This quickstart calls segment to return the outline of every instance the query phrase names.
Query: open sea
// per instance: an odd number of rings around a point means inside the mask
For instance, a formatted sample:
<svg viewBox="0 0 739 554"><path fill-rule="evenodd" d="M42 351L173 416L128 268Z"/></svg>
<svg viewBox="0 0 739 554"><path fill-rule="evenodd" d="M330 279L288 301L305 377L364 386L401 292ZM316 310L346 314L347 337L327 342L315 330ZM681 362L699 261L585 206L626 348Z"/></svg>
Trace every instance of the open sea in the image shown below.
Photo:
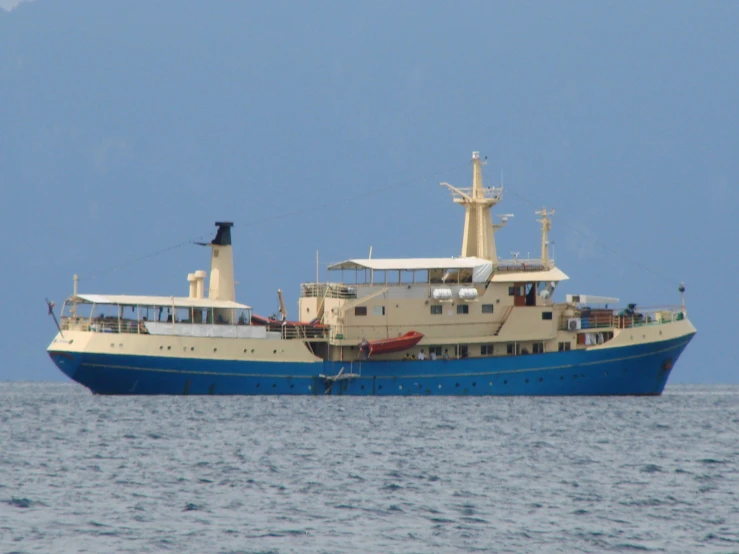
<svg viewBox="0 0 739 554"><path fill-rule="evenodd" d="M136 552L290 553L601 552L739 552L739 386L670 386L662 397L510 398L186 397L100 397L75 384L0 383L0 552Z"/></svg>

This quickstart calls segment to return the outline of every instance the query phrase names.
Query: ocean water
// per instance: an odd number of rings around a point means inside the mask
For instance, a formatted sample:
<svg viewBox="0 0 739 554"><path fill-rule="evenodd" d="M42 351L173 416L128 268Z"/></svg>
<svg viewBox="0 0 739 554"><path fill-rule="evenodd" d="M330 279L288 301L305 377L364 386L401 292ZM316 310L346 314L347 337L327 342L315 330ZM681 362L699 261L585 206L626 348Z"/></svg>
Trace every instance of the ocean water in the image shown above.
<svg viewBox="0 0 739 554"><path fill-rule="evenodd" d="M739 386L672 386L659 398L396 398L286 397L99 397L74 384L0 383L0 552L217 552L221 553L462 552L739 552Z"/></svg>

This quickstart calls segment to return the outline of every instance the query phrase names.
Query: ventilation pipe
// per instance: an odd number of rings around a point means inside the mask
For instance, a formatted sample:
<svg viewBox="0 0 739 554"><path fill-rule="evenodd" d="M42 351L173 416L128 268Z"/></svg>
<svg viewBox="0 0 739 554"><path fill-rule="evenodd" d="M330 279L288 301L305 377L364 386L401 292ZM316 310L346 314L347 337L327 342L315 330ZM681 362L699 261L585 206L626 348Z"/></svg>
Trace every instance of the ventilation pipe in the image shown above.
<svg viewBox="0 0 739 554"><path fill-rule="evenodd" d="M187 280L189 284L189 298L192 299L197 297L197 279L194 272L187 275Z"/></svg>
<svg viewBox="0 0 739 554"><path fill-rule="evenodd" d="M206 272L203 270L199 270L194 273L196 284L195 298L202 299L204 298L204 280L206 276Z"/></svg>

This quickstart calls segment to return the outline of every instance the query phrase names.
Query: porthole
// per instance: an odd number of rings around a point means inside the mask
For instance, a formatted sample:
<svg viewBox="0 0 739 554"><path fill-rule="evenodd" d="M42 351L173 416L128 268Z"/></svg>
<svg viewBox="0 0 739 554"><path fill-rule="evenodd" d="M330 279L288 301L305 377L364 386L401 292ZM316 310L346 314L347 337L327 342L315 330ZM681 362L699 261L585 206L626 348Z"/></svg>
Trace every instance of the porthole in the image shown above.
<svg viewBox="0 0 739 554"><path fill-rule="evenodd" d="M399 390L402 390L403 388L403 387L401 384L399 387Z"/></svg>
<svg viewBox="0 0 739 554"><path fill-rule="evenodd" d="M293 389L294 388L294 384L291 384L290 387L290 389Z"/></svg>
<svg viewBox="0 0 739 554"><path fill-rule="evenodd" d="M274 348L273 353L276 354L277 352L276 348L275 350Z"/></svg>
<svg viewBox="0 0 739 554"><path fill-rule="evenodd" d="M312 390L312 386L310 384L308 387L308 390Z"/></svg>
<svg viewBox="0 0 739 554"><path fill-rule="evenodd" d="M123 347L123 344L121 343L119 343L119 347Z"/></svg>
<svg viewBox="0 0 739 554"><path fill-rule="evenodd" d="M171 350L171 345L169 345L168 347L167 345L167 350Z"/></svg>
<svg viewBox="0 0 739 554"><path fill-rule="evenodd" d="M187 347L185 347L187 346L183 347L183 352L187 351Z"/></svg>
<svg viewBox="0 0 739 554"><path fill-rule="evenodd" d="M455 386L458 388L460 386L459 382L458 384L457 382Z"/></svg>
<svg viewBox="0 0 739 554"><path fill-rule="evenodd" d="M159 348L161 350L163 350L163 346L161 344Z"/></svg>
<svg viewBox="0 0 739 554"><path fill-rule="evenodd" d="M252 353L256 352L255 351L252 347L251 352Z"/></svg>
<svg viewBox="0 0 739 554"><path fill-rule="evenodd" d="M439 383L438 388L441 389L442 387L441 383L440 385Z"/></svg>
<svg viewBox="0 0 739 554"><path fill-rule="evenodd" d="M476 386L476 382L473 382L472 385L472 387L475 387Z"/></svg>
<svg viewBox="0 0 739 554"><path fill-rule="evenodd" d="M539 382L543 382L543 377L540 377L539 380Z"/></svg>
<svg viewBox="0 0 739 554"><path fill-rule="evenodd" d="M276 388L276 383L273 383L272 386L272 388Z"/></svg>
<svg viewBox="0 0 739 554"><path fill-rule="evenodd" d="M115 347L114 343L111 343L110 346L111 348Z"/></svg>
<svg viewBox="0 0 739 554"><path fill-rule="evenodd" d="M247 349L244 349L243 352L246 353L247 353Z"/></svg>
<svg viewBox="0 0 739 554"><path fill-rule="evenodd" d="M381 386L380 384L378 388L381 390L383 388L382 384Z"/></svg>
<svg viewBox="0 0 739 554"><path fill-rule="evenodd" d="M256 386L256 388L260 388L260 383L257 383Z"/></svg>
<svg viewBox="0 0 739 554"><path fill-rule="evenodd" d="M190 347L190 351L194 351L195 350L194 347Z"/></svg>
<svg viewBox="0 0 739 554"><path fill-rule="evenodd" d="M365 387L363 384L361 387L361 390L364 390L365 388Z"/></svg>
<svg viewBox="0 0 739 554"><path fill-rule="evenodd" d="M525 383L528 384L529 383L529 379L527 379L529 378L525 379Z"/></svg>
<svg viewBox="0 0 739 554"><path fill-rule="evenodd" d="M217 348L213 348L213 352L217 352Z"/></svg>
<svg viewBox="0 0 739 554"><path fill-rule="evenodd" d="M560 380L564 380L564 376L560 376Z"/></svg>
<svg viewBox="0 0 739 554"><path fill-rule="evenodd" d="M504 385L508 384L508 382L509 381L505 380L503 382Z"/></svg>
<svg viewBox="0 0 739 554"><path fill-rule="evenodd" d="M492 386L493 384L493 382L489 382L489 385Z"/></svg>

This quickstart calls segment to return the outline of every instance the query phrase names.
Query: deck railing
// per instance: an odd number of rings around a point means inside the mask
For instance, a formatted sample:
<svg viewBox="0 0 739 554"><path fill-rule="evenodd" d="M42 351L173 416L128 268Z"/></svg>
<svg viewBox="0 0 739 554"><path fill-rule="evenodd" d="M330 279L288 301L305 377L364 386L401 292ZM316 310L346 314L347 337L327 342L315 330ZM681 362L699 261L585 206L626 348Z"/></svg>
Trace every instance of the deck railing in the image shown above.
<svg viewBox="0 0 739 554"><path fill-rule="evenodd" d="M311 283L305 283L301 284L301 296L304 297L330 298L351 299L357 298L357 294L356 287L337 283L326 283L315 282Z"/></svg>
<svg viewBox="0 0 739 554"><path fill-rule="evenodd" d="M596 329L620 329L663 324L679 321L685 318L685 313L681 307L665 307L661 308L641 309L632 313L606 314L600 313L592 314L585 312L570 316L561 316L560 321L560 330L571 330L569 331ZM572 320L579 321L579 324L571 325Z"/></svg>
<svg viewBox="0 0 739 554"><path fill-rule="evenodd" d="M119 318L92 318L94 319L68 316L64 316L60 318L60 326L62 330L74 330L110 333L146 334L147 332L142 320Z"/></svg>

